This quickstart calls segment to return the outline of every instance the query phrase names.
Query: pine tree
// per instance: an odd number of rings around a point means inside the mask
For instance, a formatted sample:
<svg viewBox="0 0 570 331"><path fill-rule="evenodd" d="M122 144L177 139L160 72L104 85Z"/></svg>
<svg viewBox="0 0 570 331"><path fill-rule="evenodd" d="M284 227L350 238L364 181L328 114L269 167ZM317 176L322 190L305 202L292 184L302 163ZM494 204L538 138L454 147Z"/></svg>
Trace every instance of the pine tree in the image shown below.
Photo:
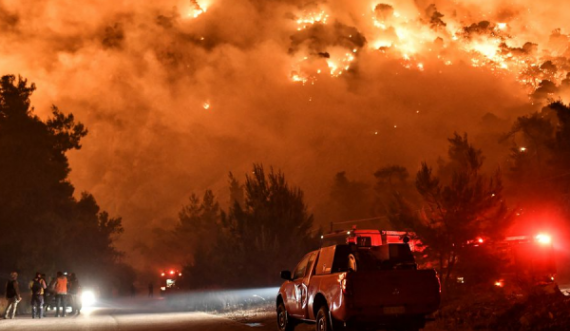
<svg viewBox="0 0 570 331"><path fill-rule="evenodd" d="M45 122L35 115L29 99L37 87L21 77L3 76L0 80L0 184L0 247L0 268L4 271L17 270L30 273L39 270L53 273L55 268L89 272L113 266L120 254L113 246L115 236L122 232L121 219L111 217L101 210L91 195L85 193L78 202L73 196L74 188L68 179L70 169L66 155L68 151L81 149L80 141L88 133L83 124L76 122L72 114L65 115L54 105L51 117Z"/></svg>
<svg viewBox="0 0 570 331"><path fill-rule="evenodd" d="M203 209L210 211L209 215L219 220L216 228L211 228L197 241L207 241L207 245L198 244L194 256L194 262L185 268L186 274L191 275L190 287L206 287L210 286L227 287L259 286L279 283L279 270L292 268L299 258L311 249L315 248L317 243L316 234L312 232L313 217L307 211L302 190L289 186L283 174L272 170L267 175L262 165L254 165L252 175L247 175L244 187L245 196L241 204L236 198L227 215L217 212L217 207ZM238 194L239 183L230 173L230 191ZM205 204L212 207L218 204L210 202ZM202 221L208 219L204 213ZM205 224L213 224L210 220Z"/></svg>
<svg viewBox="0 0 570 331"><path fill-rule="evenodd" d="M468 142L467 135L461 136L455 134L453 138L449 139L450 145L448 153L449 161L442 166L445 172L451 173L451 179L445 183L433 174L432 168L423 162L416 176L416 187L423 200L423 206L419 220L414 228L422 240L428 247L432 256L437 258L439 266L439 271L444 283L448 284L450 277L466 243L480 236L499 238L503 234L511 219L502 197L502 187L500 171L496 171L492 176L488 177L481 173L483 158L481 150L475 148Z"/></svg>

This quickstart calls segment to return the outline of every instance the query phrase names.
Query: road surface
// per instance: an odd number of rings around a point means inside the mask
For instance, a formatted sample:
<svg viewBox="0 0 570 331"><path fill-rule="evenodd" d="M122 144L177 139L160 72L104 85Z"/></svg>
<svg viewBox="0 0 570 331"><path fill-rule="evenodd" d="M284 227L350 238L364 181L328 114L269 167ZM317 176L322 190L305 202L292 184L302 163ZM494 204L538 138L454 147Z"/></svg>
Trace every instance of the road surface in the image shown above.
<svg viewBox="0 0 570 331"><path fill-rule="evenodd" d="M0 320L0 330L21 331L48 331L52 330L63 331L129 331L142 330L163 331L170 330L231 331L276 330L275 324L238 322L224 317L200 312L161 312L155 313L93 308L77 316L58 318L51 316L41 319L33 319L28 315L6 320Z"/></svg>
<svg viewBox="0 0 570 331"><path fill-rule="evenodd" d="M23 312L14 319L0 319L0 331L131 331L168 331L185 330L208 331L277 331L275 314L272 310L262 309L234 311L230 313L217 314L202 312L183 312L170 310L162 299L151 300L138 298L103 302L99 302L96 306L83 309L80 315L72 316L68 315L64 318L56 318L53 310L47 312L47 317L40 319L32 319L30 314ZM314 326L304 325L298 327L295 331L304 331L313 330Z"/></svg>
<svg viewBox="0 0 570 331"><path fill-rule="evenodd" d="M268 316L262 321L258 320L253 321L247 317L247 311L242 315L213 314L202 312L189 312L171 311L162 299L151 300L139 299L126 299L103 302L99 302L96 306L83 309L80 315L72 316L68 315L64 318L56 318L53 310L47 312L47 317L40 319L32 319L29 313L29 307L21 307L19 315L14 319L0 319L0 330L19 331L120 331L150 330L155 331L195 330L200 331L277 331L274 319ZM239 318L243 315L247 318Z"/></svg>

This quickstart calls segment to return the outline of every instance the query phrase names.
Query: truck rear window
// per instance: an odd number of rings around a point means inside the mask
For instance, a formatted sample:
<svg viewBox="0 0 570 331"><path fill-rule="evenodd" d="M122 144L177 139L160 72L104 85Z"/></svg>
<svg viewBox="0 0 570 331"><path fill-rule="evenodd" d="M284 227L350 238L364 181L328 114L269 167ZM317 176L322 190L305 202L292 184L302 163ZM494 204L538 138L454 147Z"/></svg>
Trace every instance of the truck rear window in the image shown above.
<svg viewBox="0 0 570 331"><path fill-rule="evenodd" d="M356 261L356 271L378 270L401 269L416 269L416 264L412 252L407 244L397 243L371 247L359 247L355 245L337 245L334 251L334 258L330 271L325 273L345 272L349 270L351 266L350 261L350 255L352 255ZM331 254L323 254L322 257L328 259L332 258Z"/></svg>

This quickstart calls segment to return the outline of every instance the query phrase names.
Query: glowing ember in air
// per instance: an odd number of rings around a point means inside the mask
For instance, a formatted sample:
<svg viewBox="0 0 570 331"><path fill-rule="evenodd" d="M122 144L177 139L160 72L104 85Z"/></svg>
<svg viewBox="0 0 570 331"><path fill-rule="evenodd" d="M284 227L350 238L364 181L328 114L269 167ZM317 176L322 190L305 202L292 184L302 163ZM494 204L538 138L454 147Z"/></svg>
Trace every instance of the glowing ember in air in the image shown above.
<svg viewBox="0 0 570 331"><path fill-rule="evenodd" d="M210 108L210 104L208 100L207 102L203 103L203 108L207 110Z"/></svg>
<svg viewBox="0 0 570 331"><path fill-rule="evenodd" d="M527 148L525 147L520 147L519 150L521 152L526 152Z"/></svg>

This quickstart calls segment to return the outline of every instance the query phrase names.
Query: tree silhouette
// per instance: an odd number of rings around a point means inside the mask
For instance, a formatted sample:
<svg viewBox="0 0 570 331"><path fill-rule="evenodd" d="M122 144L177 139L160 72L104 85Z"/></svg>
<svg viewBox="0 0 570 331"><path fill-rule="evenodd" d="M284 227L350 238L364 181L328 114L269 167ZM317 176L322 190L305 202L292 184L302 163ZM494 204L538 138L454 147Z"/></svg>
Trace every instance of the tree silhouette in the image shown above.
<svg viewBox="0 0 570 331"><path fill-rule="evenodd" d="M416 176L416 187L424 202L418 222L413 227L439 263L439 271L443 278L444 284L448 284L449 279L467 241L472 240L479 236L499 238L510 221L505 204L502 198L502 189L501 176L499 170L489 177L481 173L483 158L481 150L475 148L468 142L467 135L461 136L455 134L453 138L449 139L450 145L448 153L449 161L441 166L451 173L451 180L446 183L441 182L440 178L434 175L431 167L423 162Z"/></svg>
<svg viewBox="0 0 570 331"><path fill-rule="evenodd" d="M73 197L74 187L68 180L70 169L66 155L67 151L81 148L80 141L88 133L83 124L76 122L72 114L66 115L54 106L51 117L45 122L35 115L29 99L36 87L20 77L4 76L0 80L0 184L0 226L3 230L0 234L0 269L4 271L17 270L30 273L39 270L54 272L56 268L88 273L113 266L120 254L113 246L115 236L122 232L121 218L110 218L106 212L101 212L93 196L84 193L78 201Z"/></svg>
<svg viewBox="0 0 570 331"><path fill-rule="evenodd" d="M243 206L236 198L227 215L223 213L218 214L217 230L212 229L197 240L209 242L214 238L216 242L210 247L201 244L194 255L194 262L185 268L186 274L191 275L190 285L196 287L221 286L225 287L269 285L278 283L279 270L292 268L299 257L317 245L317 234L312 232L313 217L308 212L304 202L303 193L300 189L290 187L282 173L271 170L267 175L262 165L256 163L253 167L252 174L245 177ZM234 190L242 185L230 175L230 188L236 196L241 196Z"/></svg>
<svg viewBox="0 0 570 331"><path fill-rule="evenodd" d="M558 242L567 242L570 238L568 234L570 227L568 220L570 216L570 107L560 102L554 102L538 112L519 117L504 139L511 139L512 147L509 159L510 163L508 175L509 183L507 192L517 206L518 222L524 231L532 233L539 231L546 231L555 236L554 240ZM559 270L561 274L570 272L570 267L565 263L559 263ZM559 261L566 261L570 254L561 252Z"/></svg>

